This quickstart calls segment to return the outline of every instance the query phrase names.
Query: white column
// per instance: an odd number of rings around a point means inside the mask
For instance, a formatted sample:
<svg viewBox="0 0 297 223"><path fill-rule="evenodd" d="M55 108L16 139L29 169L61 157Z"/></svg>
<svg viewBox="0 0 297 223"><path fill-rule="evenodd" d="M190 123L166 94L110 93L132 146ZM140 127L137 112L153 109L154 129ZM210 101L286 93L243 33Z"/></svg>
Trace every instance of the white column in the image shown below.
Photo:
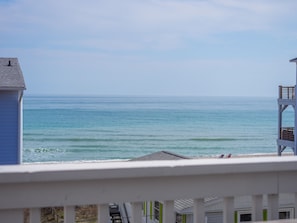
<svg viewBox="0 0 297 223"><path fill-rule="evenodd" d="M263 195L256 195L252 196L252 221L262 221L263 219Z"/></svg>
<svg viewBox="0 0 297 223"><path fill-rule="evenodd" d="M141 223L142 221L142 202L135 202L131 203L131 223Z"/></svg>
<svg viewBox="0 0 297 223"><path fill-rule="evenodd" d="M204 199L202 198L198 198L200 199L194 199L193 214L193 219L194 217L193 223L204 223L205 221L205 216Z"/></svg>
<svg viewBox="0 0 297 223"><path fill-rule="evenodd" d="M294 211L295 209L294 215L296 215L292 217L294 218L297 218L297 212L296 214L297 210L297 193L294 194L295 198Z"/></svg>
<svg viewBox="0 0 297 223"><path fill-rule="evenodd" d="M41 209L39 208L31 208L30 211L30 223L40 223L41 221Z"/></svg>
<svg viewBox="0 0 297 223"><path fill-rule="evenodd" d="M105 223L110 221L109 206L108 204L99 204L101 205L97 205L98 215L98 223Z"/></svg>
<svg viewBox="0 0 297 223"><path fill-rule="evenodd" d="M64 206L64 222L67 223L74 223L75 221L75 206Z"/></svg>
<svg viewBox="0 0 297 223"><path fill-rule="evenodd" d="M174 201L170 200L171 201L164 201L163 208L163 222L166 223L170 223L175 222L175 218L174 205Z"/></svg>
<svg viewBox="0 0 297 223"><path fill-rule="evenodd" d="M279 218L278 209L278 195L276 194L269 194L267 197L268 205L267 213L267 217L268 219L266 220L277 220Z"/></svg>
<svg viewBox="0 0 297 223"><path fill-rule="evenodd" d="M0 210L0 221L4 223L14 223L23 222L24 220L24 210L22 209L7 209L5 210Z"/></svg>
<svg viewBox="0 0 297 223"><path fill-rule="evenodd" d="M295 117L294 123L295 121L294 126L294 146L293 151L294 149L294 155L297 155L297 131L296 133L297 125L297 111L296 107L297 103L297 61L296 64L296 78L295 93L295 106L293 107L294 109L294 115L295 113L294 117Z"/></svg>
<svg viewBox="0 0 297 223"><path fill-rule="evenodd" d="M223 223L234 223L234 197L225 197L223 200Z"/></svg>

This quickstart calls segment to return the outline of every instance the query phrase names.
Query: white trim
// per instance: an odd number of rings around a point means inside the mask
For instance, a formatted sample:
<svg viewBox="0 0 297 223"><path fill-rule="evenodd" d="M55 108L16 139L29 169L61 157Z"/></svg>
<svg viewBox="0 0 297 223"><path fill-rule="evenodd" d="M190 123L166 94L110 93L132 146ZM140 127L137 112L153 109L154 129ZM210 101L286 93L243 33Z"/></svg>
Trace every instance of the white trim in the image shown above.
<svg viewBox="0 0 297 223"><path fill-rule="evenodd" d="M19 91L18 94L18 164L20 164L22 163L23 147L23 91Z"/></svg>

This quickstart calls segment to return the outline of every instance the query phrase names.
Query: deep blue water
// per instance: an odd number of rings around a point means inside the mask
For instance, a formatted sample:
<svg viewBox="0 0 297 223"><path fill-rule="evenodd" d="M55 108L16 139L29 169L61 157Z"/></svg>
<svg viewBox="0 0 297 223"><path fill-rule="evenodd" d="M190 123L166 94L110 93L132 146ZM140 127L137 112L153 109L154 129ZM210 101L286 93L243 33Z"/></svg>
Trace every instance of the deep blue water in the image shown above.
<svg viewBox="0 0 297 223"><path fill-rule="evenodd" d="M23 162L61 161L117 159L126 159L140 156L161 150L165 150L187 156L216 156L220 154L276 153L277 123L277 103L275 98L205 97L61 97L43 97L24 96L24 143ZM289 123L292 119L292 112L289 111L285 120Z"/></svg>

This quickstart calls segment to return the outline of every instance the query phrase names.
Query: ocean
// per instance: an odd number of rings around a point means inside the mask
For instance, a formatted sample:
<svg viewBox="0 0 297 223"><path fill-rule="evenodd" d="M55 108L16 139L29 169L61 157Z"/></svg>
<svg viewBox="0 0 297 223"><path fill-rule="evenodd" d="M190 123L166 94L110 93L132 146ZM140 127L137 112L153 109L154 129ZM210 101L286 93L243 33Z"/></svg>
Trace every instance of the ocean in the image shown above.
<svg viewBox="0 0 297 223"><path fill-rule="evenodd" d="M213 157L223 154L234 154L277 153L276 139L277 135L277 103L276 98L215 97L130 97L104 96L100 97L72 96L24 96L23 158L23 162L54 162L122 159L130 159L163 150L186 156L204 157L209 156ZM293 119L293 111L289 110L285 122L290 123Z"/></svg>

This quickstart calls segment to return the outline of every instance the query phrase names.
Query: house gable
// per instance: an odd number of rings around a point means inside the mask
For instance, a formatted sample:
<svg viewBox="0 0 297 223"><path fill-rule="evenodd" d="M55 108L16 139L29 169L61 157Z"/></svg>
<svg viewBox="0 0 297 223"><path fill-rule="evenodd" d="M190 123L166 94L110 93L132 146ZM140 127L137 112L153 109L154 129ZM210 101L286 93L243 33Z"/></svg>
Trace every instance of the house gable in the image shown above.
<svg viewBox="0 0 297 223"><path fill-rule="evenodd" d="M0 58L0 90L24 90L26 89L24 80L22 72L17 58Z"/></svg>

